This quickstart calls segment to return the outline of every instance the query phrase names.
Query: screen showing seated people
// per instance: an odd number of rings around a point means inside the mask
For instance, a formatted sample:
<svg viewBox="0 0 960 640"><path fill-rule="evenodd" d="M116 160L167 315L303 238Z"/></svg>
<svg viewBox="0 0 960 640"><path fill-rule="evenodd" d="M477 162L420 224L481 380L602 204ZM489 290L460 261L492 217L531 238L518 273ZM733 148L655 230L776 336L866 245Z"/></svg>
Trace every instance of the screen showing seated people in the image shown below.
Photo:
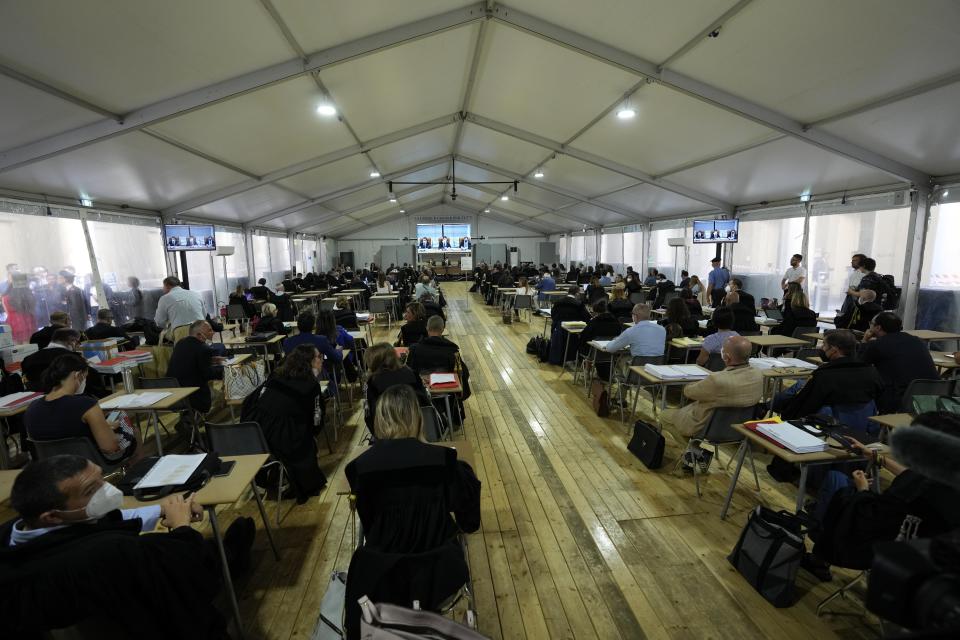
<svg viewBox="0 0 960 640"><path fill-rule="evenodd" d="M215 232L213 225L192 225L182 224L172 225L164 225L165 242L167 251L211 251L216 250Z"/></svg>
<svg viewBox="0 0 960 640"><path fill-rule="evenodd" d="M462 223L451 223L447 224L417 224L417 253L454 253L458 252L469 253L472 248L472 242L470 236L470 224Z"/></svg>
<svg viewBox="0 0 960 640"><path fill-rule="evenodd" d="M732 219L724 219L722 220L695 220L693 223L693 243L714 243L719 242L730 243L734 243L738 241L738 220Z"/></svg>

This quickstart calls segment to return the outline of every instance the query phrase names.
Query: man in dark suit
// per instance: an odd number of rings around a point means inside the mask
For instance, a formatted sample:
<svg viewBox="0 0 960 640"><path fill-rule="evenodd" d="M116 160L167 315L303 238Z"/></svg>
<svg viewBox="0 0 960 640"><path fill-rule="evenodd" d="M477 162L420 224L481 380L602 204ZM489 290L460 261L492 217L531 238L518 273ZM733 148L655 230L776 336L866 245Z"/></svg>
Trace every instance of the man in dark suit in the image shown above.
<svg viewBox="0 0 960 640"><path fill-rule="evenodd" d="M448 373L457 371L459 346L442 335L445 328L445 322L441 315L431 315L426 323L427 335L418 342L410 346L406 365L419 375L434 372L441 372ZM457 399L462 416L463 412L461 401L467 399L470 395L469 378L470 374L465 362L460 357L460 381L464 391Z"/></svg>
<svg viewBox="0 0 960 640"><path fill-rule="evenodd" d="M253 295L255 300L271 301L272 293L266 286L266 278L259 278L257 286L251 287L250 291Z"/></svg>
<svg viewBox="0 0 960 640"><path fill-rule="evenodd" d="M439 248L443 249L447 249L451 248L450 240L447 236L442 236L439 241Z"/></svg>
<svg viewBox="0 0 960 640"><path fill-rule="evenodd" d="M49 344L55 331L62 328L70 328L71 324L70 315L62 311L57 311L50 314L49 318L50 324L44 327L31 335L29 342L37 345L40 350L45 349Z"/></svg>
<svg viewBox="0 0 960 640"><path fill-rule="evenodd" d="M136 347L139 343L139 338L130 336L121 329L112 325L114 319L113 312L109 309L100 309L97 314L97 323L91 327L85 332L88 339L93 340L101 340L109 338L118 338L126 341L118 347L122 351Z"/></svg>
<svg viewBox="0 0 960 640"><path fill-rule="evenodd" d="M846 328L864 332L868 330L871 319L883 311L882 306L876 302L877 293L871 289L863 289L852 294L854 302L846 312L835 317L835 326L839 328Z"/></svg>
<svg viewBox="0 0 960 640"><path fill-rule="evenodd" d="M43 374L53 361L61 355L74 352L78 350L81 338L80 333L73 329L63 327L55 330L52 335L49 344L45 347L23 359L21 366L21 371L27 379L26 384L27 389L33 391L49 391L43 385ZM97 377L92 375L91 379Z"/></svg>
<svg viewBox="0 0 960 640"><path fill-rule="evenodd" d="M419 248L424 249L432 247L432 239L427 237L422 237L419 241Z"/></svg>
<svg viewBox="0 0 960 640"><path fill-rule="evenodd" d="M68 271L60 271L60 278L63 284L64 305L71 318L71 326L79 331L83 331L86 327L88 323L89 313L90 309L88 300L86 299L82 290L74 284L75 280L75 275Z"/></svg>
<svg viewBox="0 0 960 640"><path fill-rule="evenodd" d="M864 333L860 356L861 360L874 365L879 372L884 384L884 393L881 398L879 413L894 413L899 411L902 397L910 382L917 380L939 380L939 374L926 343L914 336L903 332L902 320L892 312L886 311L875 316L870 322L868 330Z"/></svg>
<svg viewBox="0 0 960 640"><path fill-rule="evenodd" d="M188 336L177 342L173 350L166 374L167 377L176 378L181 387L199 387L198 391L189 396L188 400L193 409L206 414L212 406L212 397L208 382L223 378L223 365L225 358L215 356L214 352L206 343L212 339L214 332L210 324L205 320L197 320L190 324Z"/></svg>

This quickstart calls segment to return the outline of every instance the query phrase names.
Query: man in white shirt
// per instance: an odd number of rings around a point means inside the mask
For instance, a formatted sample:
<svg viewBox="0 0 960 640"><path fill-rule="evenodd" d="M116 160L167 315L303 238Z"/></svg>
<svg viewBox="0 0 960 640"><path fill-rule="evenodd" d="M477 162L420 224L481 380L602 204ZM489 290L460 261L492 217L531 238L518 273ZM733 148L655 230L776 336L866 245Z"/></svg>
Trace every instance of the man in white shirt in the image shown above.
<svg viewBox="0 0 960 640"><path fill-rule="evenodd" d="M855 302L854 292L858 290L859 286L864 274L861 268L867 256L859 253L851 256L851 266L852 270L848 277L848 288L846 297L840 310L838 310L838 315L848 314L851 311Z"/></svg>
<svg viewBox="0 0 960 640"><path fill-rule="evenodd" d="M791 266L786 271L782 280L781 285L782 289L786 291L790 282L795 282L799 284L805 289L805 284L807 273L806 269L800 265L804 256L795 253L791 258L790 263Z"/></svg>
<svg viewBox="0 0 960 640"><path fill-rule="evenodd" d="M164 295L159 300L155 316L155 321L160 327L165 329L166 338L174 343L188 335L188 328L193 321L205 319L201 297L198 293L183 289L180 280L174 276L169 276L163 280Z"/></svg>

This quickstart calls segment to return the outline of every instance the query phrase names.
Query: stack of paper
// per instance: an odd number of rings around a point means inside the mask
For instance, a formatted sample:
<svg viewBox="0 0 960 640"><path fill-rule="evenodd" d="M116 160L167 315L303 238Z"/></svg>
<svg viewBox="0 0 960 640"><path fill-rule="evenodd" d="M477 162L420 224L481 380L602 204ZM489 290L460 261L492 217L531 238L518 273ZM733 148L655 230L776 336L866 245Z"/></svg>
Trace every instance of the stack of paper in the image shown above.
<svg viewBox="0 0 960 640"><path fill-rule="evenodd" d="M455 387L457 383L456 375L452 373L431 373L429 379L429 386L434 387L441 387L446 386Z"/></svg>
<svg viewBox="0 0 960 640"><path fill-rule="evenodd" d="M757 424L756 431L791 451L798 454L820 452L825 451L828 447L826 442L787 422L776 424Z"/></svg>
<svg viewBox="0 0 960 640"><path fill-rule="evenodd" d="M645 371L661 379L701 379L707 377L710 372L696 365L662 365L646 364L644 367Z"/></svg>
<svg viewBox="0 0 960 640"><path fill-rule="evenodd" d="M128 394L122 395L101 404L101 407L107 409L118 409L147 407L171 395L171 392L157 391L134 394Z"/></svg>
<svg viewBox="0 0 960 640"><path fill-rule="evenodd" d="M752 367L763 370L763 369L780 368L784 367L793 368L816 369L817 365L806 361L795 358L776 358L765 357L761 358L750 358L749 363Z"/></svg>
<svg viewBox="0 0 960 640"><path fill-rule="evenodd" d="M93 359L88 360L94 370L100 373L109 373L113 374L122 372L125 369L133 368L137 366L137 361L118 356L104 361L93 362Z"/></svg>
<svg viewBox="0 0 960 640"><path fill-rule="evenodd" d="M370 313L366 312L357 312L356 314L357 320L362 321L366 321L370 319Z"/></svg>
<svg viewBox="0 0 960 640"><path fill-rule="evenodd" d="M550 317L551 315L551 309L549 308L540 308L539 311L540 315L542 315Z"/></svg>
<svg viewBox="0 0 960 640"><path fill-rule="evenodd" d="M0 397L0 409L11 409L31 401L42 396L44 394L37 392L26 391L15 393Z"/></svg>
<svg viewBox="0 0 960 640"><path fill-rule="evenodd" d="M190 455L168 455L162 456L139 482L135 485L134 489L161 487L172 485L181 485L185 483L205 458L207 454L194 454Z"/></svg>
<svg viewBox="0 0 960 640"><path fill-rule="evenodd" d="M122 352L117 356L119 357L134 361L138 363L145 363L152 362L153 358L152 352L148 350L131 350L129 351Z"/></svg>

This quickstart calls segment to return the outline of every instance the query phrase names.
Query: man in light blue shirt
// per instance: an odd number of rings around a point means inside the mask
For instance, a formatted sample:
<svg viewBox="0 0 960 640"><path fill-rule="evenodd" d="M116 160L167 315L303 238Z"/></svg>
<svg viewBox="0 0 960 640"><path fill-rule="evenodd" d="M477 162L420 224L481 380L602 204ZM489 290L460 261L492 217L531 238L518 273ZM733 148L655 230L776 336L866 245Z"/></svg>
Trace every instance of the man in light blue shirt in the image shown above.
<svg viewBox="0 0 960 640"><path fill-rule="evenodd" d="M617 337L609 342L606 347L607 351L615 353L626 347L630 348L631 356L662 356L665 350L666 332L665 328L657 323L649 320L650 316L650 304L641 303L635 305L632 310L632 318L635 325L628 328Z"/></svg>
<svg viewBox="0 0 960 640"><path fill-rule="evenodd" d="M719 258L714 258L711 262L713 268L708 275L707 295L712 307L716 308L721 305L725 292L725 288L730 280L730 272L725 268L720 266L721 262Z"/></svg>
<svg viewBox="0 0 960 640"><path fill-rule="evenodd" d="M535 289L539 292L538 300L542 302L546 297L543 292L556 290L556 283L548 270L544 269L540 281L536 284Z"/></svg>

